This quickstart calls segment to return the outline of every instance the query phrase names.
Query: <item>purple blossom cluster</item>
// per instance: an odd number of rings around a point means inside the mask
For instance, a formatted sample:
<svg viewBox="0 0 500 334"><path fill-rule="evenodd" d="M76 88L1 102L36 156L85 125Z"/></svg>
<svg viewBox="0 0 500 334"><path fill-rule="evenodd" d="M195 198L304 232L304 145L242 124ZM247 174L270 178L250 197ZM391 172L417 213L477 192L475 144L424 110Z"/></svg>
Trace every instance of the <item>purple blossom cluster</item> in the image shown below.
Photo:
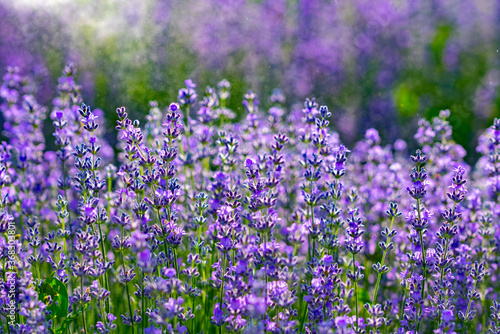
<svg viewBox="0 0 500 334"><path fill-rule="evenodd" d="M42 106L31 93L29 79L9 67L0 89L4 141L0 146L0 267L0 333L320 333L500 333L500 119L480 137L477 149L482 156L474 167L464 163L465 150L454 142L447 109L431 120L420 120L415 138L420 148L411 156L403 139L384 146L376 129L367 130L363 139L348 149L329 125L337 119L326 106L320 106L315 99L307 99L302 108L285 110L281 91L273 92L268 110L259 109L259 98L251 91L244 95L245 118L233 123L234 112L225 106L232 87L226 79L202 91L189 79L175 101L164 108L153 100L144 125L130 118L126 107L117 108L115 129L106 131L101 111L84 104L80 86L74 81L75 67L68 64L58 82L57 95L51 106ZM103 134L114 132L118 143L111 146ZM53 133L47 139L43 130Z"/></svg>

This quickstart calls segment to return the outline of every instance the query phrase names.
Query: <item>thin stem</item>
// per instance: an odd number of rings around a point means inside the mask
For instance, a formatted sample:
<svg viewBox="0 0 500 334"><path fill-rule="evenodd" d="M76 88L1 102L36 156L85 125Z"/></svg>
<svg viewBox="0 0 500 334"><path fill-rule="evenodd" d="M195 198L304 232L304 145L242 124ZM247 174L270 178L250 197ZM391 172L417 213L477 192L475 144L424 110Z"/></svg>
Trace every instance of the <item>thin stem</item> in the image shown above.
<svg viewBox="0 0 500 334"><path fill-rule="evenodd" d="M442 261L446 260L449 246L450 239L448 238L446 239L445 250L442 257ZM444 276L444 271L445 267L441 268L440 276L440 280L441 284L442 284ZM453 214L455 213L456 207L457 202L454 202L453 209ZM452 225L453 226L454 226L453 222Z"/></svg>
<svg viewBox="0 0 500 334"><path fill-rule="evenodd" d="M178 264L177 253L175 248L172 248L174 258L173 260L174 264L174 268L176 271L177 275L179 275Z"/></svg>
<svg viewBox="0 0 500 334"><path fill-rule="evenodd" d="M134 325L133 314L130 299L130 295L129 291L128 282L125 283L127 296L129 310L130 314L130 318L131 322L132 333L134 333Z"/></svg>
<svg viewBox="0 0 500 334"><path fill-rule="evenodd" d="M61 160L62 164L62 176L64 187L64 199L67 204L66 205L66 210L68 214L68 222L71 223L71 215L69 207L69 202L65 181L66 183L66 175L65 162ZM62 218L62 226L63 236L64 246L64 250L66 257L68 257L67 250L66 239L66 235L64 234L65 230L65 220L66 219Z"/></svg>
<svg viewBox="0 0 500 334"><path fill-rule="evenodd" d="M129 307L130 317L131 323L132 333L134 333L134 327L133 314L131 304L130 294L129 291L128 282L125 282L126 291L127 295L128 307ZM123 252L124 254L124 248L120 249L120 253L122 262L122 269L125 274L125 262ZM122 231L121 236L122 242L123 244L124 234L124 228L122 225Z"/></svg>
<svg viewBox="0 0 500 334"><path fill-rule="evenodd" d="M307 317L308 311L307 301L306 303L306 306L303 318L301 324L301 328L299 332L300 333L302 333Z"/></svg>
<svg viewBox="0 0 500 334"><path fill-rule="evenodd" d="M193 314L197 313L195 311L195 305L194 307L196 297L194 296L192 296L192 310ZM193 317L192 322L192 333L195 333L194 329L195 327L195 317ZM192 278L192 283L194 283L193 279Z"/></svg>
<svg viewBox="0 0 500 334"><path fill-rule="evenodd" d="M223 254L222 265L222 271L221 282L220 299L220 306L222 309L222 301L224 290L224 275L225 267L224 269L225 263L225 253Z"/></svg>
<svg viewBox="0 0 500 334"><path fill-rule="evenodd" d="M443 254L442 260L444 260L446 259L449 246L449 243L450 239L448 238L446 239L445 250ZM440 282L442 285L444 277L444 272L445 268L443 267L441 268L440 277Z"/></svg>
<svg viewBox="0 0 500 334"><path fill-rule="evenodd" d="M314 228L314 206L311 205L311 227ZM312 240L312 252L311 261L313 256L314 258L315 254L315 238L313 235Z"/></svg>
<svg viewBox="0 0 500 334"><path fill-rule="evenodd" d="M84 333L87 333L86 319L85 314L85 309L84 311L83 309L82 314L84 329ZM84 294L84 289L83 280L84 278L82 274L81 279L81 294L82 298Z"/></svg>
<svg viewBox="0 0 500 334"><path fill-rule="evenodd" d="M425 264L426 254L423 238L423 232L421 231L419 231L419 235L422 251L422 262L424 278L423 286L422 291L422 299L423 299L425 294L426 278L426 266Z"/></svg>
<svg viewBox="0 0 500 334"><path fill-rule="evenodd" d="M197 249L197 255L200 256L200 251L201 237L201 233L202 225L199 225L198 228L198 232ZM201 215L202 217L203 213L201 210Z"/></svg>
<svg viewBox="0 0 500 334"><path fill-rule="evenodd" d="M142 322L141 320L142 333L144 333L145 327L146 318L145 311L145 307L144 288L144 273L142 274L141 287L141 294L142 314Z"/></svg>
<svg viewBox="0 0 500 334"><path fill-rule="evenodd" d="M423 241L423 231L421 230L419 231L419 235L421 246L422 262L423 268L423 272L424 280L422 292L422 299L424 299L426 282L426 252L425 245ZM421 216L420 199L417 199L417 212L419 221L421 221Z"/></svg>
<svg viewBox="0 0 500 334"><path fill-rule="evenodd" d="M426 275L425 260L426 256L424 255L424 251L422 251L422 259L424 282L423 280L421 296L422 300L422 306L419 307L420 311L420 316L423 312L423 308L425 304L424 296L425 294L426 279ZM422 250L424 250L423 238L423 234L422 231L419 231L420 242L421 244ZM419 330L420 325L420 321L419 319L417 326L417 333Z"/></svg>
<svg viewBox="0 0 500 334"><path fill-rule="evenodd" d="M469 298L469 300L467 308L465 315L464 324L464 328L465 330L465 325L467 321L467 319L469 312L472 301L472 298ZM474 293L477 284L477 280L478 279L474 280L473 288L472 289L472 293Z"/></svg>
<svg viewBox="0 0 500 334"><path fill-rule="evenodd" d="M65 233L65 219L63 216L62 221L62 228L63 234L64 252L65 256L68 256L67 251L67 245Z"/></svg>
<svg viewBox="0 0 500 334"><path fill-rule="evenodd" d="M424 231L420 230L418 231L421 247L422 262L423 270L423 274L424 280L422 286L422 290L421 294L422 302L423 305L420 308L420 313L421 315L423 311L422 309L425 304L425 299L424 301L426 282L427 277L426 268L426 251L424 242L423 237L423 232ZM421 222L421 216L420 199L418 198L416 199L417 203L417 211L419 222ZM419 331L420 323L420 321L418 321L417 328L417 332Z"/></svg>
<svg viewBox="0 0 500 334"><path fill-rule="evenodd" d="M99 223L98 225L100 237L101 250L103 254L104 263L106 266L107 260L106 252L105 248L101 226ZM107 275L107 271L105 271L104 274L104 286L109 292L109 284ZM110 304L109 306L110 299L108 298L106 298L106 302L105 304L106 308L106 312L109 313L110 309Z"/></svg>
<svg viewBox="0 0 500 334"><path fill-rule="evenodd" d="M381 279L382 273L380 272L378 272L377 282L376 283L374 295L372 301L372 305L374 304L377 298L377 295ZM387 250L386 249L383 253L382 259L381 262L381 266L385 265L384 264L387 252ZM389 231L389 233L391 233L394 220L395 220L395 217L391 217L391 221ZM390 242L390 238L388 235L387 240L387 246Z"/></svg>
<svg viewBox="0 0 500 334"><path fill-rule="evenodd" d="M401 321L406 300L407 291L406 288L403 287L403 298L401 300L399 314L399 320Z"/></svg>
<svg viewBox="0 0 500 334"><path fill-rule="evenodd" d="M355 291L355 296L356 314L356 330L360 329L359 328L358 317L358 301L357 282L357 278L355 264L355 255L356 254L352 253L353 257L353 273L355 277L354 283Z"/></svg>
<svg viewBox="0 0 500 334"><path fill-rule="evenodd" d="M224 275L225 267L224 269L225 263L225 258L226 254L224 253L223 252L222 265L222 271L221 282L220 301L219 306L220 304L220 309L221 311L223 307L222 304L224 289ZM221 334L222 330L222 324L219 328L219 331Z"/></svg>
<svg viewBox="0 0 500 334"><path fill-rule="evenodd" d="M264 264L265 274L265 288L264 286L265 300L267 304L268 292L268 284L267 265L267 259ZM268 253L267 252L267 248L266 250L267 244L267 232L263 232L264 250L264 254Z"/></svg>

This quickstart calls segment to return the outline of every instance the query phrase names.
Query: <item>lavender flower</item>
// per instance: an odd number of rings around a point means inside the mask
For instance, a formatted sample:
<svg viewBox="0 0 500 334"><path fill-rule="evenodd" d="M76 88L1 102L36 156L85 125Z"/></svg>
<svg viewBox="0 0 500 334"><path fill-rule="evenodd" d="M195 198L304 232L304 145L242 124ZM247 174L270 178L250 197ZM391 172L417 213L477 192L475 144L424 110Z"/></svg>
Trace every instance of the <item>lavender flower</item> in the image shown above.
<svg viewBox="0 0 500 334"><path fill-rule="evenodd" d="M474 168L463 162L464 152L453 140L448 111L431 121L421 121L416 138L422 148L411 159L406 159L404 142L383 146L384 137L371 127L349 151L329 125L339 118L309 98L300 109L288 112L283 93L274 92L271 110L251 91L244 95L245 116L240 122L229 118L230 83L224 80L198 97L193 81L186 81L177 102L164 107L151 101L145 125L129 118L126 108L117 108L117 153L110 164L102 114L82 103L81 88L74 81L74 66L67 66L61 79L51 114L54 136L51 142L43 137L45 110L26 90L28 82L16 70L9 70L0 91L5 140L0 146L0 314L4 332L71 332L206 333L216 332L271 333L433 332L442 333L488 330L498 333L499 255L499 205L495 194L498 121L481 140L479 151L485 155ZM407 228L398 220L401 207L406 216ZM401 186L409 171L411 183L406 189Z"/></svg>

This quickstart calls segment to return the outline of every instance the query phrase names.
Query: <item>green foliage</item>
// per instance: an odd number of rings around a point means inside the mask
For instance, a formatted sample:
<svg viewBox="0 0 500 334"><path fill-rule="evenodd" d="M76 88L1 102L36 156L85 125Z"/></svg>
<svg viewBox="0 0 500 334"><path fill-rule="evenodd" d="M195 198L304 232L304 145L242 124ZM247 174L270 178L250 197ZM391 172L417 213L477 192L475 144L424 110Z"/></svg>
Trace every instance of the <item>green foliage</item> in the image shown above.
<svg viewBox="0 0 500 334"><path fill-rule="evenodd" d="M419 99L417 94L406 84L402 83L396 88L393 94L393 100L396 107L399 112L402 116L411 116L415 115L419 108Z"/></svg>
<svg viewBox="0 0 500 334"><path fill-rule="evenodd" d="M442 58L447 42L452 34L453 30L452 26L445 24L437 26L436 32L432 41L430 44L431 51L433 55L435 62L440 65L442 64Z"/></svg>
<svg viewBox="0 0 500 334"><path fill-rule="evenodd" d="M67 316L67 314L69 303L69 299L66 285L57 279L53 277L47 277L44 281L39 288L40 299L46 302L49 296L50 296L52 300L52 304L47 308L51 312L54 317L59 318L63 318Z"/></svg>
<svg viewBox="0 0 500 334"><path fill-rule="evenodd" d="M360 305L364 305L365 303L369 303L371 302L369 293L368 293L367 289L363 288L362 288L358 286L358 303L359 301Z"/></svg>
<svg viewBox="0 0 500 334"><path fill-rule="evenodd" d="M67 333L68 329L71 324L81 313L87 309L89 304L85 304L85 306L80 308L67 317L63 322L61 322L55 330L55 333L58 334Z"/></svg>

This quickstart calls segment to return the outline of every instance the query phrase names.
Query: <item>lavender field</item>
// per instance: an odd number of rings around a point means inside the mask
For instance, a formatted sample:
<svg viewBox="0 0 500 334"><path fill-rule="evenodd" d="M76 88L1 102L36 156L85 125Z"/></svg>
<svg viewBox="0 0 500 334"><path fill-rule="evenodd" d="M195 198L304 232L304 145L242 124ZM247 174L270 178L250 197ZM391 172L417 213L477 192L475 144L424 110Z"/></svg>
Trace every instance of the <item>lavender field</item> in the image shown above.
<svg viewBox="0 0 500 334"><path fill-rule="evenodd" d="M211 0L123 2L110 1L97 2L29 4L0 1L0 64L3 68L0 86L0 333L72 334L255 333L500 333L500 70L498 63L500 4L485 0L467 2L439 1L434 3L397 1L235 1Z"/></svg>

